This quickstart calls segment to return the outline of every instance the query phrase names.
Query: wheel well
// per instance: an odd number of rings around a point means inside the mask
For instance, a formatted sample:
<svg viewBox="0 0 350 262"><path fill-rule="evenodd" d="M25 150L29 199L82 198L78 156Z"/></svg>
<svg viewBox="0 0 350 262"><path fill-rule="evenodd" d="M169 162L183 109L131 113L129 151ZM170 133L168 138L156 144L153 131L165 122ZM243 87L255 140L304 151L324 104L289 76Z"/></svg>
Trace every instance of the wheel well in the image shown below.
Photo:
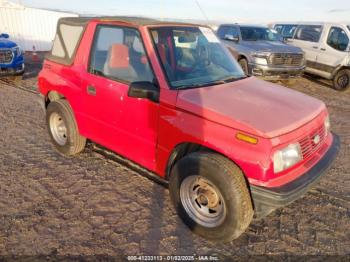
<svg viewBox="0 0 350 262"><path fill-rule="evenodd" d="M338 72L344 69L346 69L350 70L350 66L342 66L340 67L335 70L334 71L332 74L332 79L334 79Z"/></svg>
<svg viewBox="0 0 350 262"><path fill-rule="evenodd" d="M200 151L207 152L215 152L215 151L202 145L193 143L183 143L179 145L173 150L173 151L170 156L168 162L166 169L166 178L168 179L170 175L170 173L174 165L180 160L184 157L192 153Z"/></svg>
<svg viewBox="0 0 350 262"><path fill-rule="evenodd" d="M238 57L238 61L242 59L248 60L247 59L244 55L239 55Z"/></svg>
<svg viewBox="0 0 350 262"><path fill-rule="evenodd" d="M65 98L64 95L61 94L56 91L50 91L45 98L45 105L46 109L47 107L48 106L50 102L56 101L60 99L64 99Z"/></svg>

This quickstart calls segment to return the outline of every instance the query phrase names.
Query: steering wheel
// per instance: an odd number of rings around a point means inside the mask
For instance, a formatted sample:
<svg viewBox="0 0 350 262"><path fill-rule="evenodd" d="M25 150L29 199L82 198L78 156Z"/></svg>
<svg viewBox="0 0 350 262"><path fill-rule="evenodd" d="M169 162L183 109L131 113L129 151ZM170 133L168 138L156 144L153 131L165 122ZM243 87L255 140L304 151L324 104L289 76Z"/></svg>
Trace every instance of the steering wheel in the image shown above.
<svg viewBox="0 0 350 262"><path fill-rule="evenodd" d="M211 64L210 55L210 51L208 47L208 45L199 45L196 50L195 56L196 62L192 68L192 71L194 71L198 68L204 68L210 65Z"/></svg>

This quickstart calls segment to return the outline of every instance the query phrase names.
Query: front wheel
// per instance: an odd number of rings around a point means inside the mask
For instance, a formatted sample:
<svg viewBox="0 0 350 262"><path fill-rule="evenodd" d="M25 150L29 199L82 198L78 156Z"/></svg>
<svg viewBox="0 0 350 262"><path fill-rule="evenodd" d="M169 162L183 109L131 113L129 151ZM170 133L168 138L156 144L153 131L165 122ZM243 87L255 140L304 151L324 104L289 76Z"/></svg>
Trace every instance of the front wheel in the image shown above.
<svg viewBox="0 0 350 262"><path fill-rule="evenodd" d="M342 69L344 70L340 70L336 75L333 80L333 88L336 90L341 91L345 91L349 89L350 87L350 70L348 69Z"/></svg>
<svg viewBox="0 0 350 262"><path fill-rule="evenodd" d="M238 61L238 62L243 70L243 72L246 74L244 75L249 75L249 70L248 61L245 59L243 58Z"/></svg>
<svg viewBox="0 0 350 262"><path fill-rule="evenodd" d="M67 101L62 99L55 101L51 102L48 106L46 114L46 121L49 133L52 141L58 151L63 154L69 156L77 154L81 152L85 147L86 143L86 139L80 135L78 129L76 121L71 107Z"/></svg>
<svg viewBox="0 0 350 262"><path fill-rule="evenodd" d="M180 216L186 225L195 233L203 237L216 242L227 242L237 238L244 232L249 225L253 217L253 210L252 203L246 181L242 172L235 164L226 158L218 154L212 153L193 153L183 158L173 167L169 183L169 187L172 201Z"/></svg>

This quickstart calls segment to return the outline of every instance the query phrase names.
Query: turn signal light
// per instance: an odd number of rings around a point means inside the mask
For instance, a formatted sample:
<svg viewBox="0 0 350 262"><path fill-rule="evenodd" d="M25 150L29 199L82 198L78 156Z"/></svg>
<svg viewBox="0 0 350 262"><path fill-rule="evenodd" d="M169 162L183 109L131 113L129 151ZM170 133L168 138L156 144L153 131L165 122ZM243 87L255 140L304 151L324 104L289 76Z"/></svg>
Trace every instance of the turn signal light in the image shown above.
<svg viewBox="0 0 350 262"><path fill-rule="evenodd" d="M241 133L237 133L236 136L237 139L251 144L256 144L258 143L258 139L254 137Z"/></svg>

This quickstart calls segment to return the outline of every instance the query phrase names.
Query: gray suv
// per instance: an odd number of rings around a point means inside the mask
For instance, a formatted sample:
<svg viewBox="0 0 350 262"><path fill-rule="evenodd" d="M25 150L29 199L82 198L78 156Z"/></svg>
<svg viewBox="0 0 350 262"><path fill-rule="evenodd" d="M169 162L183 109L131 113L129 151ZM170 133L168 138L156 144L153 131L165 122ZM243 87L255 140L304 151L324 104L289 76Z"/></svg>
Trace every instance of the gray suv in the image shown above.
<svg viewBox="0 0 350 262"><path fill-rule="evenodd" d="M252 75L261 77L267 80L281 80L299 77L303 73L305 66L304 52L300 48L288 45L284 43L282 37L272 30L267 27L249 25L229 24L219 25L217 33L218 37L223 41L226 46L235 57L236 58L247 75Z"/></svg>

